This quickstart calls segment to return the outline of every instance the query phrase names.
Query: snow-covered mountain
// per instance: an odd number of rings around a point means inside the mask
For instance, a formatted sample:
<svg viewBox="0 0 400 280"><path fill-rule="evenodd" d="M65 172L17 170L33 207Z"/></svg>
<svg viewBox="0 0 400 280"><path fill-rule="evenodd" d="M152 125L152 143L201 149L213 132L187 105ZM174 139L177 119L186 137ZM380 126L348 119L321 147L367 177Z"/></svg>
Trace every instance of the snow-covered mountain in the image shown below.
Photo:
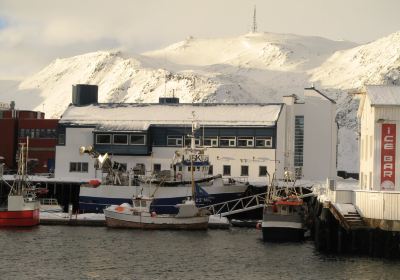
<svg viewBox="0 0 400 280"><path fill-rule="evenodd" d="M396 32L388 36L375 41L371 43L359 46L351 49L339 51L333 54L328 60L318 67L310 71L311 77L311 81L317 82L324 88L347 89L359 88L366 84L399 84L400 74L400 32Z"/></svg>
<svg viewBox="0 0 400 280"><path fill-rule="evenodd" d="M357 103L346 93L367 83L372 84L399 83L400 47L400 31L368 44L358 46L352 42L328 40L324 38L289 34L262 33L248 34L232 38L200 39L191 37L162 49L140 54L131 54L127 51L100 51L56 60L39 72L19 83L17 92L13 94L8 82L6 94L0 82L0 99L16 97L17 104L27 104L26 100L31 100L30 107L23 108L45 111L48 117L59 117L71 101L71 85L78 83L99 84L99 102L157 102L159 96L178 96L182 102L280 102L283 95L294 94L301 95L304 87L313 84L338 102L339 142L339 169L358 171L356 123L355 115Z"/></svg>
<svg viewBox="0 0 400 280"><path fill-rule="evenodd" d="M255 33L232 38L216 39L200 39L190 38L162 49L138 55L129 55L125 52L117 51L102 51L56 60L38 73L24 80L18 87L24 90L34 89L39 91L44 104L38 105L35 109L45 110L48 117L59 117L71 100L71 85L78 83L99 84L99 102L156 102L159 96L175 94L183 102L263 102L280 101L282 95L290 93L300 93L303 87L309 85L306 71L318 66L336 51L355 45L348 42L337 42L318 37L309 37L268 33Z"/></svg>

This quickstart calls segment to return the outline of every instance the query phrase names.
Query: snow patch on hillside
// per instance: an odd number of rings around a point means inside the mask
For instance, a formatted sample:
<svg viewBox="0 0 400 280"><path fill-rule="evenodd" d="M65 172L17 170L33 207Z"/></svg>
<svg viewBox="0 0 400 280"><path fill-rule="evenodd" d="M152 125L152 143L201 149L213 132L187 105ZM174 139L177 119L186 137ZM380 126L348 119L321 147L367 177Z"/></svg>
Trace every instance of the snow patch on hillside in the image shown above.
<svg viewBox="0 0 400 280"><path fill-rule="evenodd" d="M394 84L398 86L400 77L400 32L397 32L368 44L360 46L347 50L339 51L335 53L324 63L319 67L311 71L311 81L319 82L322 87L327 88L348 89L359 88L367 84Z"/></svg>

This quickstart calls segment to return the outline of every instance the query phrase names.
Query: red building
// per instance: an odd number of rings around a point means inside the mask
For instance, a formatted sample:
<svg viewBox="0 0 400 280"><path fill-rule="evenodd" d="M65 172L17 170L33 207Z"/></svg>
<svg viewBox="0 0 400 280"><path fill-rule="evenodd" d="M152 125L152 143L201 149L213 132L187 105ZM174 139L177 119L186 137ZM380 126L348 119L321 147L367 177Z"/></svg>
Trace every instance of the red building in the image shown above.
<svg viewBox="0 0 400 280"><path fill-rule="evenodd" d="M56 131L58 123L58 119L44 119L45 114L40 112L11 109L0 110L0 160L5 163L6 168L12 170L16 170L16 161L19 143L25 143L28 136L29 142L29 152L28 157L29 164L32 169L31 173L45 173L54 171L55 153L56 140L57 135Z"/></svg>

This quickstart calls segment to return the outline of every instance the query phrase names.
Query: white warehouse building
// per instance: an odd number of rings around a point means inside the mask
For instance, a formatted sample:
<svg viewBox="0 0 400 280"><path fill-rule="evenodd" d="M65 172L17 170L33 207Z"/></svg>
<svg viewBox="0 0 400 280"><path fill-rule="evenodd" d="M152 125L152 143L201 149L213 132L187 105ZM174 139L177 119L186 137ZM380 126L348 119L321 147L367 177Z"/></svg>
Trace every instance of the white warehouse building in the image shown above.
<svg viewBox="0 0 400 280"><path fill-rule="evenodd" d="M397 144L400 137L400 130L397 126L400 121L400 86L378 86L368 85L361 94L361 98L358 113L358 117L360 121L360 178L359 182L361 189L365 190L386 191L400 191L400 173L397 168L400 161L400 145Z"/></svg>
<svg viewBox="0 0 400 280"><path fill-rule="evenodd" d="M102 104L97 102L97 86L83 85L74 85L73 90L73 103L69 106L60 119L58 133L59 137L56 149L56 160L55 177L71 181L84 181L102 177L101 171L94 168L95 161L87 155L80 155L79 150L81 146L92 145L97 152L110 154L113 160L125 165L128 170L139 164L145 166L146 172L155 172L170 168L175 151L181 149L190 143L188 136L191 132L193 117L199 128L196 133L196 145L208 147L206 151L212 165L211 171L214 175L221 174L225 177L241 178L255 184L266 184L273 174L282 179L286 170L300 178L311 180L323 180L336 177L337 125L335 121L336 111L336 103L314 88L306 88L301 103L295 95L283 97L283 103L257 104L221 104L209 103L183 104L176 98L160 98L160 103L148 104Z"/></svg>

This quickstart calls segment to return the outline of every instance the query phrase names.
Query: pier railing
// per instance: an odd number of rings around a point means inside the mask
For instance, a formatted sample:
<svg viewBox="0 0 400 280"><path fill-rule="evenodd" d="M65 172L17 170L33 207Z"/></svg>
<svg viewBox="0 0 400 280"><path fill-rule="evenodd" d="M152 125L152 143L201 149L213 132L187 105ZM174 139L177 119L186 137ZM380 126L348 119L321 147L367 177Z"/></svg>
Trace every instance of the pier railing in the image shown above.
<svg viewBox="0 0 400 280"><path fill-rule="evenodd" d="M356 206L362 217L367 218L381 220L387 220L400 221L400 192L392 192L388 191L382 192L378 191L354 190L353 193L353 204Z"/></svg>

